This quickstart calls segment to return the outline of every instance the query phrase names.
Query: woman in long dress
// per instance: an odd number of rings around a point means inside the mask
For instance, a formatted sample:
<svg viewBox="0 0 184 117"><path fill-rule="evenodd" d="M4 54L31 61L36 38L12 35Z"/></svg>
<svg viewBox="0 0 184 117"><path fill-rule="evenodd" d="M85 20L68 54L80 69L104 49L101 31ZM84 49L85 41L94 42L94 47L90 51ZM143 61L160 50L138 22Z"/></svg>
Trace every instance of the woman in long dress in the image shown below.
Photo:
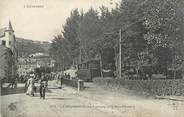
<svg viewBox="0 0 184 117"><path fill-rule="evenodd" d="M30 77L27 82L27 88L28 86L26 94L29 95L35 96L34 95L34 75L30 74Z"/></svg>

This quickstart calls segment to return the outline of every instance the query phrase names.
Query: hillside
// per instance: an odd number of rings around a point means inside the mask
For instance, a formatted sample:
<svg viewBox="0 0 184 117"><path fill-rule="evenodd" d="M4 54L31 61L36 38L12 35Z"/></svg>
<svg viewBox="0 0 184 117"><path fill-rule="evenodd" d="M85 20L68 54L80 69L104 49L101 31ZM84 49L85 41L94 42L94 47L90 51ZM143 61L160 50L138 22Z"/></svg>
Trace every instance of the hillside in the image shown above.
<svg viewBox="0 0 184 117"><path fill-rule="evenodd" d="M16 37L17 45L18 52L18 56L22 56L26 57L31 54L34 53L40 52L42 53L46 53L50 52L48 51L50 47L50 43L45 41L35 41L22 38Z"/></svg>

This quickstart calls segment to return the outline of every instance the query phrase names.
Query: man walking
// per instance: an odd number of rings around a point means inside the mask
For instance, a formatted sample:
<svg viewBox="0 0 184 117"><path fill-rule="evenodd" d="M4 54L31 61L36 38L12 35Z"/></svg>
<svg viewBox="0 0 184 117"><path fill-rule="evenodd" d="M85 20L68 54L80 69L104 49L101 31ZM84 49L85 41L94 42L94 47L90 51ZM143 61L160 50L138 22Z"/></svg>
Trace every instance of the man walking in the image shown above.
<svg viewBox="0 0 184 117"><path fill-rule="evenodd" d="M47 78L43 73L41 78L40 85L40 98L46 99L45 98L45 94L48 83L48 79Z"/></svg>
<svg viewBox="0 0 184 117"><path fill-rule="evenodd" d="M63 77L63 73L60 77L60 82L61 88L62 90L63 79L64 75Z"/></svg>

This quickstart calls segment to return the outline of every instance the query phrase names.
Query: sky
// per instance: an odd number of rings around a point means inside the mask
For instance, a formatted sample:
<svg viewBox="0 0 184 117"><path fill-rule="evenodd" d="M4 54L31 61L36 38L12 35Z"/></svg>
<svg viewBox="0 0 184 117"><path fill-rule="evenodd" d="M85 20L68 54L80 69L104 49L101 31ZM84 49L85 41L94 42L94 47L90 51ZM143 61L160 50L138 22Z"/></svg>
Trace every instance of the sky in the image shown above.
<svg viewBox="0 0 184 117"><path fill-rule="evenodd" d="M66 18L70 16L70 13L74 8L83 9L85 13L88 9L92 7L96 9L100 9L98 8L103 5L107 7L112 8L116 6L114 5L120 1L121 0L0 0L0 28L6 27L8 24L9 20L10 20L14 29L16 38L17 37L21 37L27 39L42 41L50 41L53 39L54 35L61 33L62 29L62 25L64 25L66 20ZM36 4L37 8L33 8ZM37 7L40 6L42 7Z"/></svg>

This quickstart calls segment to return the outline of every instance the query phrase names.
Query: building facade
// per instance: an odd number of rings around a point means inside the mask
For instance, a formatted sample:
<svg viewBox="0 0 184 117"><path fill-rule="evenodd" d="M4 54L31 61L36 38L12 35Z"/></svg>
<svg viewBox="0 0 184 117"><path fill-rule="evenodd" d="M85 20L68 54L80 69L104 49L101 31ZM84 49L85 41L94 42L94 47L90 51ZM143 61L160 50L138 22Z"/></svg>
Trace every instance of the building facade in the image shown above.
<svg viewBox="0 0 184 117"><path fill-rule="evenodd" d="M13 55L12 51L8 48L4 46L0 45L0 79L2 83L5 82L11 82L13 77L12 76L12 70L13 66L12 68L13 62L12 63L13 59Z"/></svg>
<svg viewBox="0 0 184 117"><path fill-rule="evenodd" d="M53 59L51 59L51 58L48 54L42 53L34 53L36 54L32 54L28 57L31 57L35 59L36 59L37 63L36 61L37 66L36 64L37 68L46 67L54 67L54 63L55 63Z"/></svg>
<svg viewBox="0 0 184 117"><path fill-rule="evenodd" d="M29 55L29 57L19 57L18 60L18 72L19 76L24 76L30 73L31 72L35 71L36 68L53 68L55 63L54 60L52 60L48 54L42 53L36 53Z"/></svg>
<svg viewBox="0 0 184 117"><path fill-rule="evenodd" d="M4 50L6 50L11 51L7 53L11 55L8 56L11 57L11 62L12 63L7 65L10 67L11 67L11 72L9 71L10 69L7 71L5 72L10 73L12 73L8 75L8 79L11 79L15 78L17 74L17 53L18 55L16 44L16 39L15 37L13 28L10 21L9 22L9 23L7 27L0 29L0 46L2 46L2 48L8 48ZM1 69L4 66L0 66ZM3 59L3 56L0 57L1 58ZM9 59L10 59L10 58L6 58ZM11 75L11 78L10 77Z"/></svg>
<svg viewBox="0 0 184 117"><path fill-rule="evenodd" d="M29 74L30 72L35 71L33 70L37 67L37 63L36 59L32 58L23 58L19 57L18 60L18 66L17 64L18 70L18 75L21 76L25 76Z"/></svg>

